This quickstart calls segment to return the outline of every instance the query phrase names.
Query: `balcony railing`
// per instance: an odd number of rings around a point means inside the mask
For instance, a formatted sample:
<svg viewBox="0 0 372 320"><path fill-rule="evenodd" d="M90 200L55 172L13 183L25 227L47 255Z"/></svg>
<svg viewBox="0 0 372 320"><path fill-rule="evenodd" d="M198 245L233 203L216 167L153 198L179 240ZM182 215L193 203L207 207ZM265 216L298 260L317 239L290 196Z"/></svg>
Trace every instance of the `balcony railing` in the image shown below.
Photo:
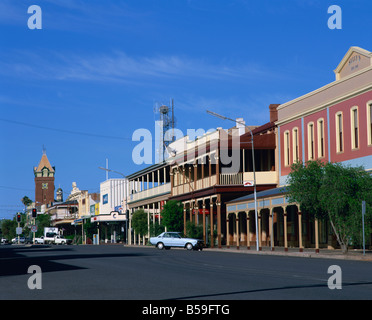
<svg viewBox="0 0 372 320"><path fill-rule="evenodd" d="M173 196L199 190L210 187L216 185L217 181L217 174L212 176L203 178L196 181L196 187L194 181L189 182L175 186L173 187L172 194ZM253 172L238 172L240 173L226 174L220 174L220 180L219 185L241 185L242 187L244 181L254 181ZM275 171L260 171L256 173L256 185L273 184L277 184L277 175Z"/></svg>
<svg viewBox="0 0 372 320"><path fill-rule="evenodd" d="M154 197L162 194L169 193L170 193L171 189L171 183L167 183L162 185L135 193L130 195L130 200L127 202L130 203L136 201L142 200L148 198Z"/></svg>

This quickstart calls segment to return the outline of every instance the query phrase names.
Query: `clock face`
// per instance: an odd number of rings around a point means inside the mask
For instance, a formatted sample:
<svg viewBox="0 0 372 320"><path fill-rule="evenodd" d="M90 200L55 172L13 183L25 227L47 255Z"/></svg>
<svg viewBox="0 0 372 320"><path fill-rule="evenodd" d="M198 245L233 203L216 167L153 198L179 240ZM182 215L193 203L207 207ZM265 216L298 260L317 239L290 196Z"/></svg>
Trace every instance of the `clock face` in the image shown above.
<svg viewBox="0 0 372 320"><path fill-rule="evenodd" d="M48 189L48 183L42 183L42 189Z"/></svg>

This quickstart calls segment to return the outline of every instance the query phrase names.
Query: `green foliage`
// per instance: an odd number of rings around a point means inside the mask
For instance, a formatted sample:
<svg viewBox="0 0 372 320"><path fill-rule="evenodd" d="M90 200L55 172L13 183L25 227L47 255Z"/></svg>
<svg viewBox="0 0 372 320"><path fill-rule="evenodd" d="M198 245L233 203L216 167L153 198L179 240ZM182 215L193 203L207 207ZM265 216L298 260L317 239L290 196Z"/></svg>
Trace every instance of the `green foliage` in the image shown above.
<svg viewBox="0 0 372 320"><path fill-rule="evenodd" d="M150 224L150 237L157 236L160 234L165 231L165 229L164 225L160 224L156 222L155 223L151 221Z"/></svg>
<svg viewBox="0 0 372 320"><path fill-rule="evenodd" d="M16 236L16 232L17 222L16 223L15 219L11 220L9 219L4 219L1 226L2 227L2 231L3 237L10 241L12 239Z"/></svg>
<svg viewBox="0 0 372 320"><path fill-rule="evenodd" d="M97 232L97 227L95 223L91 223L89 220L85 220L84 223L84 227L83 225L84 232L87 238L93 239L93 234L96 234Z"/></svg>
<svg viewBox="0 0 372 320"><path fill-rule="evenodd" d="M322 184L324 173L324 164L319 161L308 161L305 165L301 162L294 163L291 167L291 171L286 182L290 185L287 186L289 202L295 202L299 203L302 211L310 213L317 218L322 218L327 215L319 200L319 191Z"/></svg>
<svg viewBox="0 0 372 320"><path fill-rule="evenodd" d="M203 239L203 229L202 225L195 225L195 223L190 221L189 220L186 224L186 236L190 238L199 239Z"/></svg>
<svg viewBox="0 0 372 320"><path fill-rule="evenodd" d="M166 227L168 231L181 232L183 232L183 208L180 202L178 202L174 200L169 200L164 206L162 211L161 212L162 220L162 224Z"/></svg>
<svg viewBox="0 0 372 320"><path fill-rule="evenodd" d="M35 234L36 237L39 237L43 235L44 233L44 229L45 227L49 227L51 224L50 214L38 214L36 220L36 225L38 226L38 230Z"/></svg>
<svg viewBox="0 0 372 320"><path fill-rule="evenodd" d="M21 200L21 201L24 205L26 207L32 204L33 201L27 196L24 196Z"/></svg>
<svg viewBox="0 0 372 320"><path fill-rule="evenodd" d="M288 190L289 201L299 203L302 210L317 218L328 218L338 242L345 254L351 240L353 244L360 243L362 236L362 223L361 204L364 199L367 207L366 222L366 234L370 233L372 210L372 176L365 171L363 167L347 167L337 163L328 163L324 164L319 161L310 161L305 164L301 163L293 164L287 182L289 183Z"/></svg>
<svg viewBox="0 0 372 320"><path fill-rule="evenodd" d="M147 213L142 209L138 209L140 210L135 211L132 217L132 226L136 233L141 235L142 236L146 234L147 234L148 230Z"/></svg>

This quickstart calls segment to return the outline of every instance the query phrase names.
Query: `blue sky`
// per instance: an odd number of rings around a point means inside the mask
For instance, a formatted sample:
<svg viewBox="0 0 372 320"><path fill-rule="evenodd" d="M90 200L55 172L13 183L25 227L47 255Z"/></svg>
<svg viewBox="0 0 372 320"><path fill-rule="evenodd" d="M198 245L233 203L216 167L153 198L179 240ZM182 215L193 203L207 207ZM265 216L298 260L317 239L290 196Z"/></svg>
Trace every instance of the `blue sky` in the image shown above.
<svg viewBox="0 0 372 320"><path fill-rule="evenodd" d="M25 194L34 200L34 182L33 167L39 164L44 144L50 163L56 167L55 187L63 187L66 197L75 181L78 187L93 192L99 191L99 183L105 180L106 173L97 167L105 165L108 157L110 169L130 174L144 167L133 163L131 153L138 143L131 140L135 129L144 128L154 132L154 106L160 103L169 104L170 99L174 99L177 128L184 132L188 129L230 127L234 124L210 116L205 112L207 108L231 118L243 117L247 124L258 125L269 121L269 103L283 103L320 87L334 80L333 72L351 45L372 51L371 22L372 3L368 0L344 1L309 0L261 1L239 0L145 0L141 1L99 0L0 0L0 218L11 218L22 206L20 200ZM28 6L38 4L42 10L42 30L30 30L27 26ZM329 6L335 4L342 8L342 30L330 30L327 25ZM109 177L121 177L110 172Z"/></svg>

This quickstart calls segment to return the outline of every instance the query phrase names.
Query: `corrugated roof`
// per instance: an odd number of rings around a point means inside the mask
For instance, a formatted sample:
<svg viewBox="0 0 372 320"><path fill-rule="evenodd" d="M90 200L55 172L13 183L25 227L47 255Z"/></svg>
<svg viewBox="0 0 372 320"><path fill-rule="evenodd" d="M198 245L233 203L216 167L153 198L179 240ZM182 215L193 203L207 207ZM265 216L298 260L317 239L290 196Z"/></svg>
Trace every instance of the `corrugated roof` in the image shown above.
<svg viewBox="0 0 372 320"><path fill-rule="evenodd" d="M258 192L256 194L257 199L267 197L273 196L282 195L287 193L287 188L285 187L278 187L280 188L275 188ZM226 203L228 204L245 201L249 201L254 200L254 195L253 193L227 202Z"/></svg>

